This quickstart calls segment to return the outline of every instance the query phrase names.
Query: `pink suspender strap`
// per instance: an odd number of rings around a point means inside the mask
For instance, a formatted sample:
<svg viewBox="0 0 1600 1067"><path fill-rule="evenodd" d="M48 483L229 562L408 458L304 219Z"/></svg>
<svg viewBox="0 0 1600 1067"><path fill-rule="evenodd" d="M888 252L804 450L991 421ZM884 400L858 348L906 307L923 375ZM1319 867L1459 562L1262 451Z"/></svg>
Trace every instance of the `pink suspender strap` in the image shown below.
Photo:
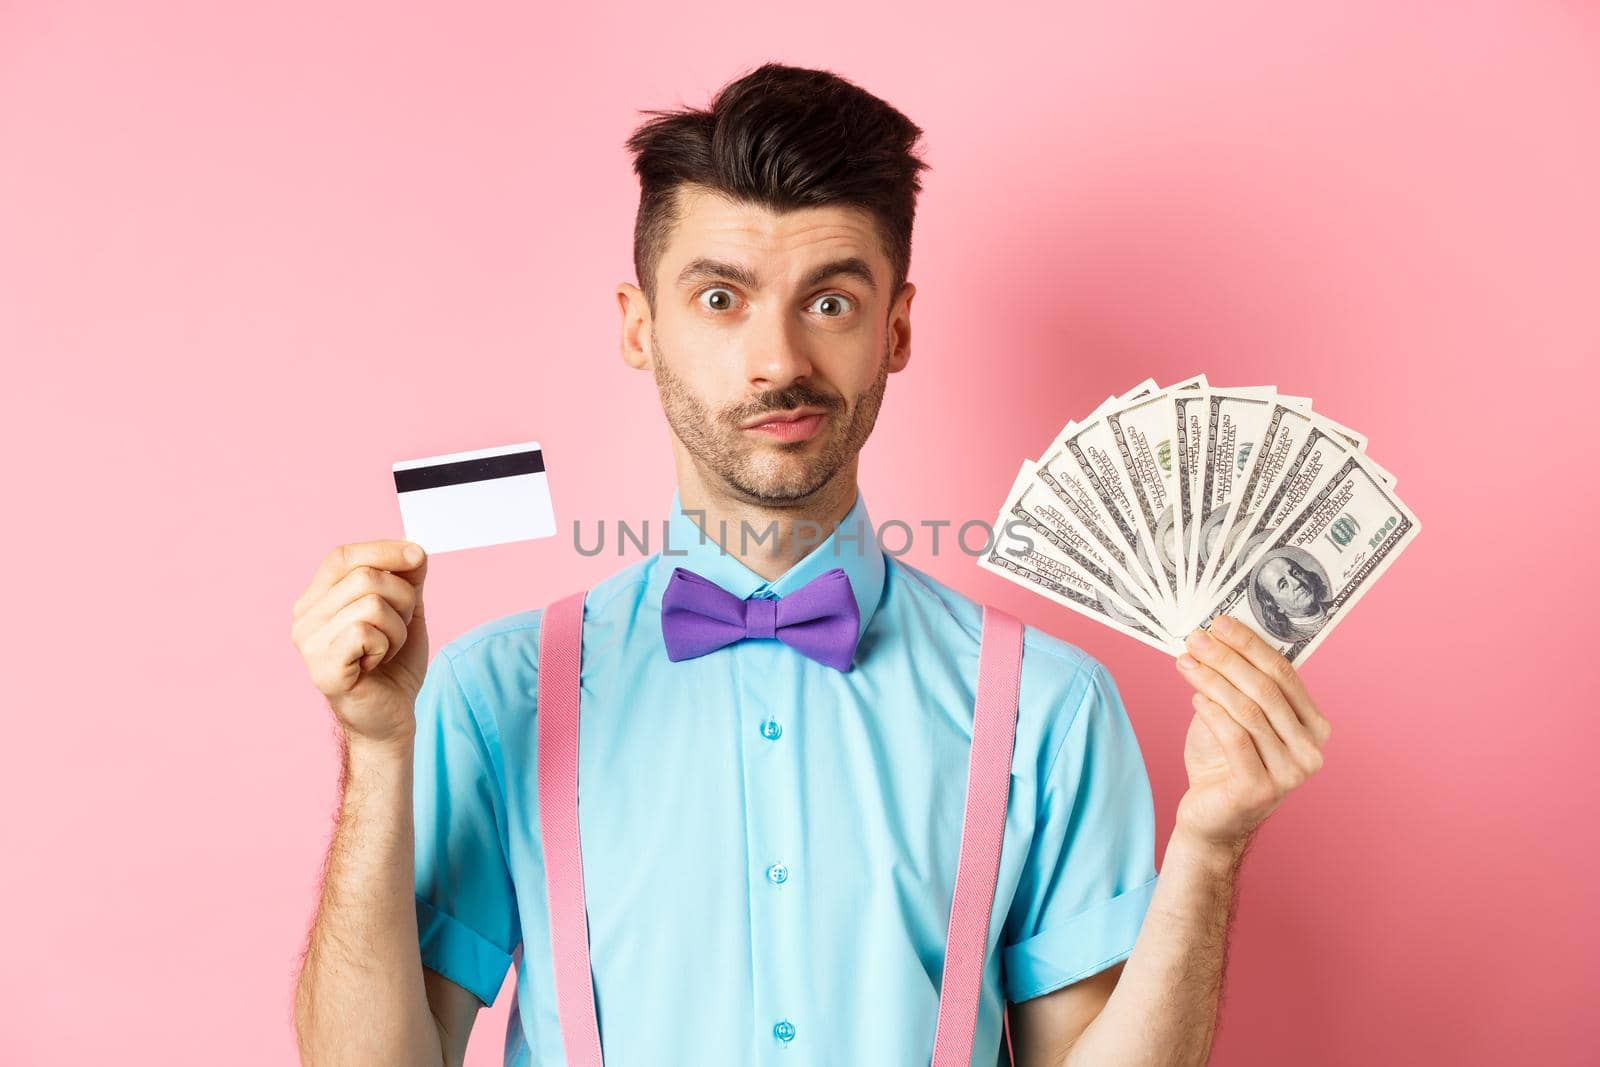
<svg viewBox="0 0 1600 1067"><path fill-rule="evenodd" d="M579 696L582 622L585 592L579 591L549 605L542 615L539 657L537 721L537 786L542 847L545 861L558 1014L566 1058L571 1067L601 1067L602 1061L589 956L577 803Z"/></svg>
<svg viewBox="0 0 1600 1067"><path fill-rule="evenodd" d="M932 1067L961 1067L970 1063L1009 793L1021 664L1023 627L1018 619L985 604L965 811L943 970Z"/></svg>
<svg viewBox="0 0 1600 1067"><path fill-rule="evenodd" d="M966 1067L970 1062L1008 799L1020 675L1023 627L1016 618L985 604L966 802L941 986L932 1067ZM543 613L540 642L537 723L539 812L546 872L558 1012L566 1057L571 1067L601 1067L602 1062L589 956L577 809L579 676L584 592L578 592L550 604Z"/></svg>

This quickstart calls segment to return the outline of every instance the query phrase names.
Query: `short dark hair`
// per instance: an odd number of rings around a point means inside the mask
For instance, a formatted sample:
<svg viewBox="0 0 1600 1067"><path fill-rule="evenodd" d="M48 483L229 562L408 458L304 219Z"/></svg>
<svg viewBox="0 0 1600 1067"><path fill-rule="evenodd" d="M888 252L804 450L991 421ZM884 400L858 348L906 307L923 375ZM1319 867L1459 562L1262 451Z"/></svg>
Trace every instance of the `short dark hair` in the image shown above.
<svg viewBox="0 0 1600 1067"><path fill-rule="evenodd" d="M923 131L889 104L830 71L767 63L722 87L706 110L642 111L652 117L626 140L641 187L634 236L634 267L652 312L655 308L656 268L678 219L677 187L690 182L777 211L827 204L853 205L869 211L876 220L881 244L892 270L891 301L908 275L916 197L922 188L918 173L929 166L911 151Z"/></svg>

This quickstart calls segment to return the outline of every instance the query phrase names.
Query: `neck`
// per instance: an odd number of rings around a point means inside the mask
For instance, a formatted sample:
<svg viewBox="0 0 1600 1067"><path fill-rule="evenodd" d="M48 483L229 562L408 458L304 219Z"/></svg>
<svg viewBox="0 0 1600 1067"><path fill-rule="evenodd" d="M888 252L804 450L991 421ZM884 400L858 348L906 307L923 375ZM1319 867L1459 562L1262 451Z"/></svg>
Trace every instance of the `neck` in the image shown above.
<svg viewBox="0 0 1600 1067"><path fill-rule="evenodd" d="M721 544L723 550L768 581L774 581L831 535L853 505L857 494L856 462L855 458L832 479L806 498L778 503L753 499L728 488L722 481L703 477L691 467L679 470L679 500L685 514L700 526L707 540Z"/></svg>

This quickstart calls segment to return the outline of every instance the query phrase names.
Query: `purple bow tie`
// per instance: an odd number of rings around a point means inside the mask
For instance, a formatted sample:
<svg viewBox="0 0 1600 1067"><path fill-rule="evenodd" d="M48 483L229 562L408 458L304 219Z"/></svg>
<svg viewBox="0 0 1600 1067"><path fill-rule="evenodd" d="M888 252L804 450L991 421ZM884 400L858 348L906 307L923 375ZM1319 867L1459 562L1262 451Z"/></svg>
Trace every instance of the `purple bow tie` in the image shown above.
<svg viewBox="0 0 1600 1067"><path fill-rule="evenodd" d="M682 566L675 567L663 593L661 613L663 635L669 660L677 661L696 657L745 638L775 638L809 657L841 671L849 671L859 634L859 610L845 569L833 568L790 593L777 599L740 598L706 578Z"/></svg>

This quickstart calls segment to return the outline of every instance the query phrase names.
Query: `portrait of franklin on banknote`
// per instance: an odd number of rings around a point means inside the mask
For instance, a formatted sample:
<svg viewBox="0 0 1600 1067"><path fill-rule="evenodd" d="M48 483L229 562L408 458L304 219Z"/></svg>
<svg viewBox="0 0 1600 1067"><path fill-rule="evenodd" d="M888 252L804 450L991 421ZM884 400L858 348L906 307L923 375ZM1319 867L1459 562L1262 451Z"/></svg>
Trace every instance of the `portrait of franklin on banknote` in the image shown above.
<svg viewBox="0 0 1600 1067"><path fill-rule="evenodd" d="M1259 624L1274 636L1284 640L1299 640L1313 637L1328 620L1327 602L1329 583L1319 564L1310 554L1292 546L1284 546L1267 554L1251 572L1249 590L1250 608Z"/></svg>

